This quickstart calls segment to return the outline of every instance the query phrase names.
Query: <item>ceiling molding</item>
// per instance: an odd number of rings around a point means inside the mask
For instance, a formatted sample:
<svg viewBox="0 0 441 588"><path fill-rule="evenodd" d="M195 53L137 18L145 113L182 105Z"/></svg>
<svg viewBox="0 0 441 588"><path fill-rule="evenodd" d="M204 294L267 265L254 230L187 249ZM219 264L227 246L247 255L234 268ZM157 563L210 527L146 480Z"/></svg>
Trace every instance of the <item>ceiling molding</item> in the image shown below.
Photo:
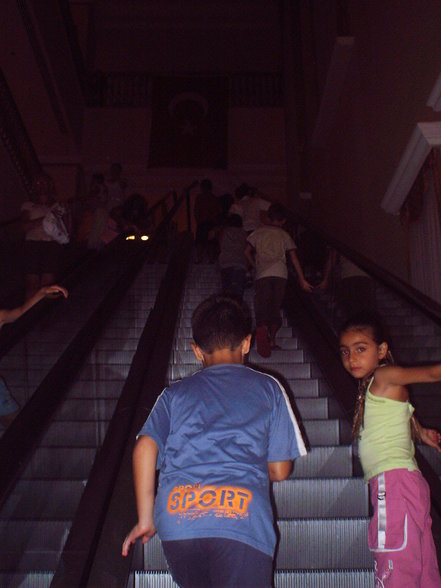
<svg viewBox="0 0 441 588"><path fill-rule="evenodd" d="M398 216L401 207L405 200L420 170L432 148L437 146L441 146L441 122L422 122L417 124L408 143L397 169L382 200L381 207L387 212Z"/></svg>

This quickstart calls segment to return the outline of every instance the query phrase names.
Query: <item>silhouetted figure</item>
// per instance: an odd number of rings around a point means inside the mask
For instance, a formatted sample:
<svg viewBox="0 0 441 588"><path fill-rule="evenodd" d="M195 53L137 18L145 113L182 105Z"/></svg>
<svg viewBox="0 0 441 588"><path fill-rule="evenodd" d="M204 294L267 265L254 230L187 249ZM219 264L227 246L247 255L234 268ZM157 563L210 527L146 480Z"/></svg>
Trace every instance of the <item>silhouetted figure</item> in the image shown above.
<svg viewBox="0 0 441 588"><path fill-rule="evenodd" d="M43 173L34 178L32 189L32 199L23 203L21 208L25 237L24 258L26 299L31 298L42 286L54 283L60 267L63 250L62 246L45 230L43 222L45 218L51 210L55 210L56 195L53 180L49 175ZM56 207L56 215L63 208Z"/></svg>
<svg viewBox="0 0 441 588"><path fill-rule="evenodd" d="M196 237L195 241L197 258L196 263L201 263L206 252L210 263L214 263L218 254L218 245L215 230L221 223L222 211L219 200L214 195L212 191L212 182L208 179L203 179L200 184L200 192L196 197L194 207L194 214L197 225L196 230Z"/></svg>
<svg viewBox="0 0 441 588"><path fill-rule="evenodd" d="M245 253L247 235L243 228L242 218L238 215L232 214L226 220L220 233L219 238L220 253L218 259L219 266L221 271L222 292L228 295L232 295L242 299L245 290L247 261Z"/></svg>

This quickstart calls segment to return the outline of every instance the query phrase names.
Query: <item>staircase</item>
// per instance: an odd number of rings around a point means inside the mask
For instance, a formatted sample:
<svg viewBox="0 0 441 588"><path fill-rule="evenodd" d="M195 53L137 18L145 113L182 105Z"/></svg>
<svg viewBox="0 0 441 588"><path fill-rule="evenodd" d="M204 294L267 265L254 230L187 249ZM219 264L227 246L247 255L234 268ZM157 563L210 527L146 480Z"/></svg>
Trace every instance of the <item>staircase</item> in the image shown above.
<svg viewBox="0 0 441 588"><path fill-rule="evenodd" d="M167 266L158 264L145 264L114 315L110 317L103 334L78 372L75 382L69 388L66 399L60 408L19 480L0 512L0 587L44 588L49 587L78 505L87 482L89 473L106 434L106 430L123 387L143 328L154 303L161 278ZM51 364L50 353L59 354L61 344L77 326L71 314L69 321L38 330L37 337L27 350L27 362L37 371L41 371L43 363ZM80 294L74 305L80 315L81 299ZM110 283L101 282L101 295ZM84 305L83 315L90 311L90 306ZM119 278L113 265L113 278Z"/></svg>
<svg viewBox="0 0 441 588"><path fill-rule="evenodd" d="M354 476L353 458L349 424L343 419L311 351L305 347L299 333L285 322L278 335L278 344L283 348L273 352L271 358L263 360L253 348L249 357L250 365L278 376L290 394L309 446L308 456L296 460L293 473L287 481L273 484L280 537L276 563L275 588L309 587L314 588L373 588L372 557L367 546L368 504L368 488L361 478ZM191 334L190 317L197 304L220 287L219 275L215 267L208 265L194 265L190 269L182 302L168 374L170 382L188 375L200 368L190 348ZM145 547L139 542L135 547L131 575L127 588L171 588L176 586L167 572L159 539L156 535ZM247 290L246 301L252 306L252 290Z"/></svg>

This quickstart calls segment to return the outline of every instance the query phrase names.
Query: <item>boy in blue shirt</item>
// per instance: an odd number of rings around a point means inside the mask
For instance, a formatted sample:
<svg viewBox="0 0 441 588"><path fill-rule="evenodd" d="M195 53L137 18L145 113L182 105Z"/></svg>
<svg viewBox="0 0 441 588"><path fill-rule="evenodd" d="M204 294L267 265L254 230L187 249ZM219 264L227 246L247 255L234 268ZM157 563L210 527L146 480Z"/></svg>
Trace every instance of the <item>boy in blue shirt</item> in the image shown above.
<svg viewBox="0 0 441 588"><path fill-rule="evenodd" d="M286 393L276 379L245 366L244 361L250 347L250 316L242 303L227 297L212 296L197 307L192 317L193 351L205 368L163 390L139 435L133 454L134 481L139 519L124 541L122 555L127 556L131 544L139 538L145 543L158 531L172 576L180 588L231 588L236 587L271 588L273 561L276 539L270 496L270 481L281 481L289 476L294 458L307 453ZM155 500L155 469L160 469L158 492Z"/></svg>

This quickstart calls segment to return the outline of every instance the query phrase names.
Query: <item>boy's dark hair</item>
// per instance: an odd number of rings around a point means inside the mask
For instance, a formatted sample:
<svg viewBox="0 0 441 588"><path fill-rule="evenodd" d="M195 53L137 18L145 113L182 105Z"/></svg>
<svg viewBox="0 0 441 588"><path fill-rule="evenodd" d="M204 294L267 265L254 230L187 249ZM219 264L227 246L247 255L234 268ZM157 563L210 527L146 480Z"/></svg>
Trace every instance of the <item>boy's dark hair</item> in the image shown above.
<svg viewBox="0 0 441 588"><path fill-rule="evenodd" d="M278 222L286 220L286 213L285 209L281 204L277 203L272 203L274 204L271 204L268 210L268 216L271 221L278 221Z"/></svg>
<svg viewBox="0 0 441 588"><path fill-rule="evenodd" d="M192 330L194 342L206 353L210 354L217 350L224 349L234 350L251 331L251 319L249 310L245 303L239 301L231 297L220 295L212 295L207 299L200 303L192 315Z"/></svg>

